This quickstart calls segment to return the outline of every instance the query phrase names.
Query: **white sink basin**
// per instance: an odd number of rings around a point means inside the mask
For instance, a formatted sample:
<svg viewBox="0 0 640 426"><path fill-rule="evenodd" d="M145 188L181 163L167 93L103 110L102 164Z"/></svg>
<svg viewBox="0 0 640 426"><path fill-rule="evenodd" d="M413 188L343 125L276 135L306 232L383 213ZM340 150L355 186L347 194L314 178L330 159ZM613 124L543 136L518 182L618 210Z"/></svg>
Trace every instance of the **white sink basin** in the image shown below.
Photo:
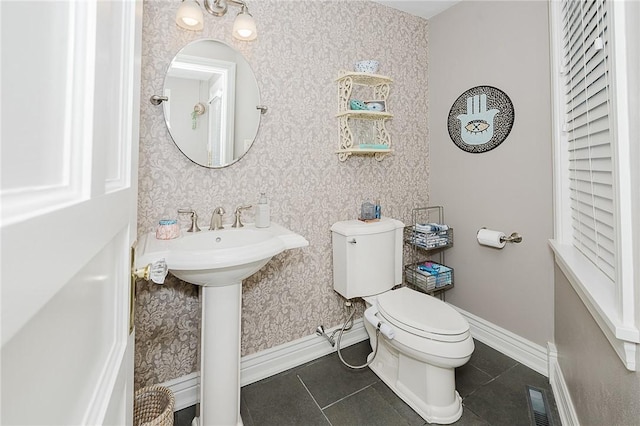
<svg viewBox="0 0 640 426"><path fill-rule="evenodd" d="M140 267L164 258L170 271L177 277L190 283L202 286L223 286L237 283L258 271L275 255L289 249L308 246L308 241L303 237L273 222L269 228L257 228L252 224L247 224L242 228L229 228L213 231L205 230L195 233L189 233L183 230L181 237L171 240L157 240L153 232L143 236L139 242L136 266Z"/></svg>

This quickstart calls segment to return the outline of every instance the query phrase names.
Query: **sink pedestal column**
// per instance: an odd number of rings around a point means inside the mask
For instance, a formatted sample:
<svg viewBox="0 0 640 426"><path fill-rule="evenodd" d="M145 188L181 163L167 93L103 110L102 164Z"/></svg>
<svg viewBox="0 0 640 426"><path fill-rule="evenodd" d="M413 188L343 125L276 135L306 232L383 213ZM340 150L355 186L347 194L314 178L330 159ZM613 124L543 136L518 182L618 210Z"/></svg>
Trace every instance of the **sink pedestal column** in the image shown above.
<svg viewBox="0 0 640 426"><path fill-rule="evenodd" d="M199 426L228 425L243 425L240 415L240 335L242 288L242 281L230 285L220 286L207 286L201 287L202 320L201 325L200 409Z"/></svg>

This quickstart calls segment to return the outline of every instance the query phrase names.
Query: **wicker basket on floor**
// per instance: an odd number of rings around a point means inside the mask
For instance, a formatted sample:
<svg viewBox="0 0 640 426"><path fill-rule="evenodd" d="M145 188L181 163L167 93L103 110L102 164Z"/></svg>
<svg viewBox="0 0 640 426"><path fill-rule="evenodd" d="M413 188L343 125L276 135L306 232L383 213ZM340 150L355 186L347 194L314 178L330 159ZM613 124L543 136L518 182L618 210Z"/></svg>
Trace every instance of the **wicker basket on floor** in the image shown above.
<svg viewBox="0 0 640 426"><path fill-rule="evenodd" d="M136 391L134 399L134 426L173 426L174 422L174 415L173 411L175 403L175 399L171 390L165 387L156 385L145 387Z"/></svg>

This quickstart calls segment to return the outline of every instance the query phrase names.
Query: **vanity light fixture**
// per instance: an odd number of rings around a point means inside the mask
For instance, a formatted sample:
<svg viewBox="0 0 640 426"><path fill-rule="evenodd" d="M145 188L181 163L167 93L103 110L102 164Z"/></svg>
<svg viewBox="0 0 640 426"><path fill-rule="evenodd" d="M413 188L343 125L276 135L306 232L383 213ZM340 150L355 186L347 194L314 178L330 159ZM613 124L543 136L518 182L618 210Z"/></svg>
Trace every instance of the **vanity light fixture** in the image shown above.
<svg viewBox="0 0 640 426"><path fill-rule="evenodd" d="M203 0L204 7L207 12L214 16L220 17L225 15L229 4L240 7L240 11L236 17L233 27L233 36L239 40L248 41L256 40L257 34L255 21L250 13L244 0ZM182 0L182 4L178 10L176 17L176 23L181 27L190 30L197 31L203 29L203 15L198 2L195 0Z"/></svg>
<svg viewBox="0 0 640 426"><path fill-rule="evenodd" d="M241 10L236 17L233 27L233 36L240 40L251 41L256 39L257 35L256 25L254 20L252 16L248 11L246 4L242 3Z"/></svg>
<svg viewBox="0 0 640 426"><path fill-rule="evenodd" d="M203 29L204 16L199 4L196 0L183 0L176 14L176 24L182 28L194 31L198 31Z"/></svg>

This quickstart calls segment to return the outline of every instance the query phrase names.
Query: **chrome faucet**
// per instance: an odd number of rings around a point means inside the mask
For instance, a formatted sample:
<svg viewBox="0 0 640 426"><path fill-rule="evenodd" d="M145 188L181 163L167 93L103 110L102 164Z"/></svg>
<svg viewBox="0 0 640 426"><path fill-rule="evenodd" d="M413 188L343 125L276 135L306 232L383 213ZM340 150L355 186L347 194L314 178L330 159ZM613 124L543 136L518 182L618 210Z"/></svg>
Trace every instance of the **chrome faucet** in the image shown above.
<svg viewBox="0 0 640 426"><path fill-rule="evenodd" d="M210 227L209 229L212 230L224 229L223 222L222 224L223 215L225 214L225 210L221 207L218 207L213 210Z"/></svg>
<svg viewBox="0 0 640 426"><path fill-rule="evenodd" d="M196 212L192 209L178 209L178 213L181 214L190 214L191 216L191 225L187 232L200 232L201 230L198 226L197 221L198 217Z"/></svg>
<svg viewBox="0 0 640 426"><path fill-rule="evenodd" d="M252 208L252 205L246 205L244 206L238 206L235 211L235 221L233 225L231 226L234 228L240 228L244 226L242 223L241 218L241 214L242 210L246 210L247 209Z"/></svg>

